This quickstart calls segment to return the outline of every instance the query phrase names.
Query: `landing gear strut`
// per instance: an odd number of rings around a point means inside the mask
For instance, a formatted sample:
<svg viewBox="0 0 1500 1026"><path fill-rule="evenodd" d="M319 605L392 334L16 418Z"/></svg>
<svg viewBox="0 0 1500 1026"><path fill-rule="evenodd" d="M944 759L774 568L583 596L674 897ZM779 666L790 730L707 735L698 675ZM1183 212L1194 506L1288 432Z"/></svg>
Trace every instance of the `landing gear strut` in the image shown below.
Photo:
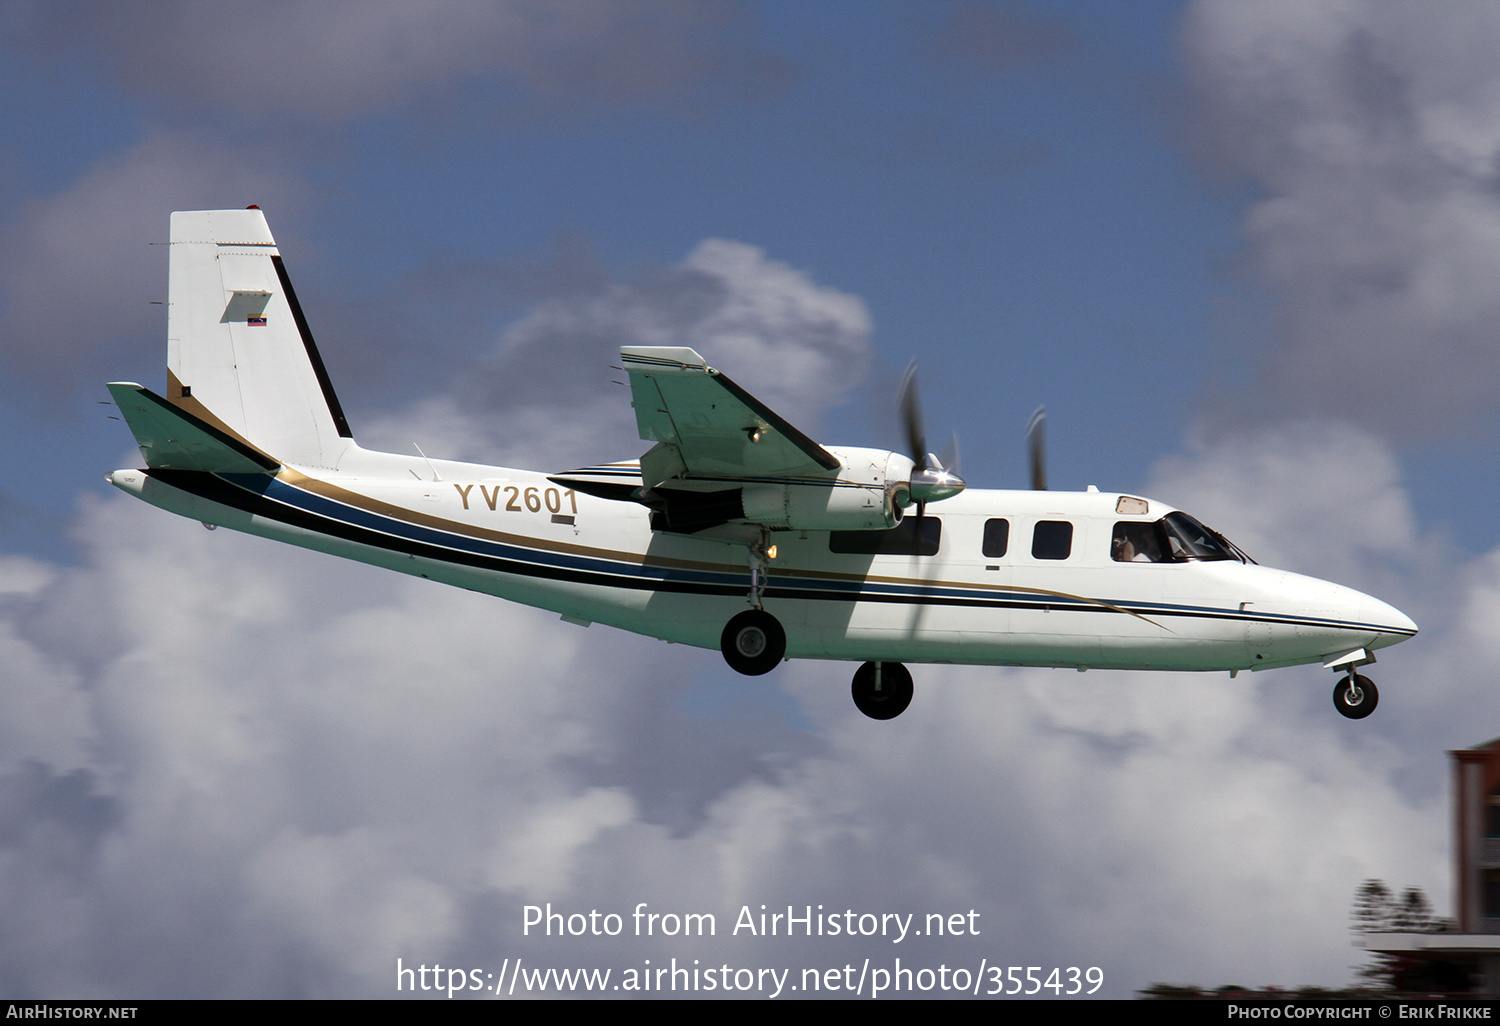
<svg viewBox="0 0 1500 1026"><path fill-rule="evenodd" d="M914 689L911 675L901 662L864 662L853 676L851 691L854 702L859 710L867 716L879 720L891 719L901 714L912 700Z"/></svg>
<svg viewBox="0 0 1500 1026"><path fill-rule="evenodd" d="M1349 674L1338 682L1333 693L1333 702L1337 710L1344 716L1351 719L1360 719L1372 714L1378 703L1378 692L1372 681L1368 678L1353 672L1351 667Z"/></svg>
<svg viewBox="0 0 1500 1026"><path fill-rule="evenodd" d="M728 665L742 675L763 675L779 664L785 654L786 638L784 630L775 617L758 608L739 613L729 621L721 635L721 650Z"/></svg>

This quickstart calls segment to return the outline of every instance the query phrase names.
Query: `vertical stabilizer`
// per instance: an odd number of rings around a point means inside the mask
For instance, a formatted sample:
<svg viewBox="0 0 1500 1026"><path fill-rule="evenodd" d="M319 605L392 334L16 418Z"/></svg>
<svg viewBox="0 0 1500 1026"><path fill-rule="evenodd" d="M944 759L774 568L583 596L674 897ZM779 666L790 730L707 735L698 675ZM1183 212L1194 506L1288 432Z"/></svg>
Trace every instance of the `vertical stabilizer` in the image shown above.
<svg viewBox="0 0 1500 1026"><path fill-rule="evenodd" d="M333 468L353 439L261 210L184 211L171 214L169 277L168 399L175 405L284 462Z"/></svg>

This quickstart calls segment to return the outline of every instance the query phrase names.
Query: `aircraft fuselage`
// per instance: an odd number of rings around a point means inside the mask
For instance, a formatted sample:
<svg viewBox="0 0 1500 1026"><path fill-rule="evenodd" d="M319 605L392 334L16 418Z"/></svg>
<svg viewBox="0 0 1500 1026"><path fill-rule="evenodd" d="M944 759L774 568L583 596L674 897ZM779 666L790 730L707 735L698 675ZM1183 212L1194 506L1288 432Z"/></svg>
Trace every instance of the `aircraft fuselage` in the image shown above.
<svg viewBox="0 0 1500 1026"><path fill-rule="evenodd" d="M876 720L900 716L914 693L904 662L1232 671L1317 662L1347 674L1333 695L1340 714L1361 719L1375 709L1379 692L1355 669L1374 661L1373 650L1412 637L1417 627L1395 608L1349 588L1255 565L1227 539L1180 511L1139 496L1046 491L1041 410L1028 431L1034 491L979 491L926 449L913 367L907 371L898 405L908 451L821 446L687 346L621 346L639 440L650 445L637 460L551 474L366 451L357 445L262 211L178 211L170 219L166 393L131 382L108 383L115 405L135 436L148 469L115 471L112 484L180 515L554 611L575 624L603 623L672 642L719 649L731 669L758 676L791 657L862 660L850 686L856 707Z"/></svg>
<svg viewBox="0 0 1500 1026"><path fill-rule="evenodd" d="M786 629L786 657L909 662L1204 671L1258 669L1322 661L1349 650L1380 648L1414 635L1415 624L1392 606L1350 588L1238 560L1120 563L1110 549L1118 523L1154 521L1173 509L1154 500L1135 500L1145 513L1121 514L1119 493L967 490L928 515L941 534L933 556L832 551L830 531L770 531L775 557L767 561L761 603ZM338 471L286 466L275 476L176 470L120 470L110 476L114 485L183 516L548 609L575 623L601 623L679 643L718 649L725 620L751 606L751 572L744 543L652 530L647 508L563 488L541 473L368 452L351 445Z"/></svg>

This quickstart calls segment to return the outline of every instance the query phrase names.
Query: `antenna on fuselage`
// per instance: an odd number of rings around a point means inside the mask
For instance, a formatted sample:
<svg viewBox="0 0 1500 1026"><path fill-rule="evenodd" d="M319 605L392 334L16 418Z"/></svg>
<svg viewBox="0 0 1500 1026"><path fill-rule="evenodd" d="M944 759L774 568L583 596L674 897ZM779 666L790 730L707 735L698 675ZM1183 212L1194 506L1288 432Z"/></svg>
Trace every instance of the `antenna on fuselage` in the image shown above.
<svg viewBox="0 0 1500 1026"><path fill-rule="evenodd" d="M1047 480L1045 442L1045 406L1041 405L1032 414L1026 431L1030 470L1031 489L1036 490L1047 490Z"/></svg>

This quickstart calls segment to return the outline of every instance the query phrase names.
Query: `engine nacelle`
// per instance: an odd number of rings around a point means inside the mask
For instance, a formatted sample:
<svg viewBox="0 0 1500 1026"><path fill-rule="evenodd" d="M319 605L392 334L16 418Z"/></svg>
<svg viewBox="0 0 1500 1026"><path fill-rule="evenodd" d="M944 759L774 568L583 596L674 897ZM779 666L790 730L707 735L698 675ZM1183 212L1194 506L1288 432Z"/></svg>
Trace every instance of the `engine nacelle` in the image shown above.
<svg viewBox="0 0 1500 1026"><path fill-rule="evenodd" d="M912 473L912 461L905 456L885 450L823 447L841 461L841 467L820 478L809 477L795 482L770 482L747 484L742 488L743 520L776 530L874 530L894 528L902 520L903 510L898 499Z"/></svg>

